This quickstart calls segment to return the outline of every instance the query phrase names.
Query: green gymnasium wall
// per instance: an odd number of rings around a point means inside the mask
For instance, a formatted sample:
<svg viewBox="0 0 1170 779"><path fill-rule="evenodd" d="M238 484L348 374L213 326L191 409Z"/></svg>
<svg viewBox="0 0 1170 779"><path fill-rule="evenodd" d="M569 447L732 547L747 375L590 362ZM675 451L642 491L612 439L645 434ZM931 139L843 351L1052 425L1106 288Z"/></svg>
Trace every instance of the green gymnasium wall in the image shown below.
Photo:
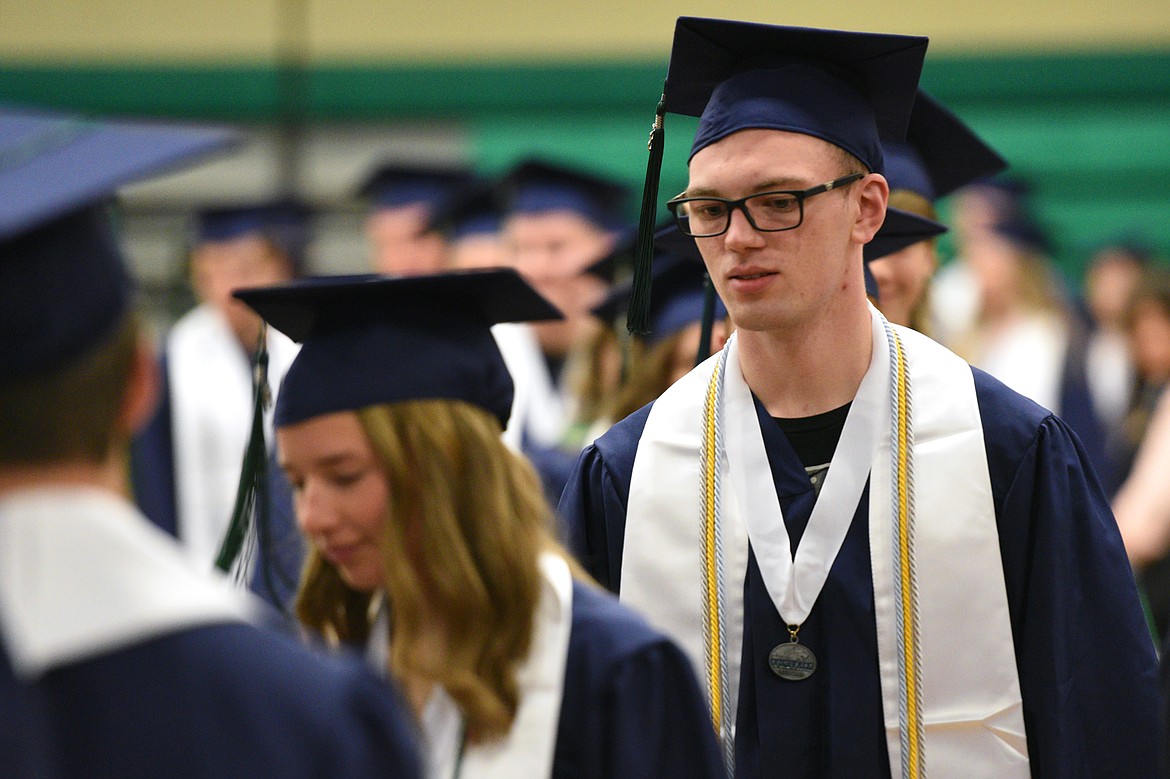
<svg viewBox="0 0 1170 779"><path fill-rule="evenodd" d="M268 64L150 66L97 62L66 65L6 63L0 70L0 101L65 107L89 112L194 118L264 125L286 122L339 124L428 119L461 125L470 143L469 157L490 174L525 154L540 153L582 163L624 179L639 189L644 173L646 136L665 70L665 61L593 61L587 63L364 66L316 64L304 71L282 72ZM928 57L922 85L963 117L1011 161L1015 172L1034 182L1036 208L1055 236L1061 264L1077 277L1088 246L1122 232L1140 232L1170 254L1170 49L1145 52ZM662 200L685 186L685 159L695 120L672 116L667 118L667 157L664 164Z"/></svg>

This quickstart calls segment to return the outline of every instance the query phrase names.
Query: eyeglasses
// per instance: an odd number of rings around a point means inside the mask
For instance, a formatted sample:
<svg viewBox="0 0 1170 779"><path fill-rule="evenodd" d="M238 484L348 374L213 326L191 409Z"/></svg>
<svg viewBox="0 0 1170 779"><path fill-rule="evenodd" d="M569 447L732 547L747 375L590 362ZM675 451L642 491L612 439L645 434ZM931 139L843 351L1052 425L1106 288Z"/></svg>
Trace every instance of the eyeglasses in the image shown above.
<svg viewBox="0 0 1170 779"><path fill-rule="evenodd" d="M741 209L751 227L760 232L775 232L789 230L799 227L803 220L804 201L812 196L845 186L863 178L864 173L854 173L805 190L783 190L758 193L737 200L709 197L679 197L668 201L667 206L674 216L682 233L694 237L711 237L721 235L729 229L732 212Z"/></svg>

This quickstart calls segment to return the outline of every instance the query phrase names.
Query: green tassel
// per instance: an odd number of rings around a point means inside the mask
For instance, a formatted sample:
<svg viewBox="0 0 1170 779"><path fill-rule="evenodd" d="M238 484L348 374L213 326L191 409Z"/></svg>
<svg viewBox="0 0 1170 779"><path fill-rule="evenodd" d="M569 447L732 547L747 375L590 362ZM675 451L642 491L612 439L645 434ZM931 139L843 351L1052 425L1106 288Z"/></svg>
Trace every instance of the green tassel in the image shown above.
<svg viewBox="0 0 1170 779"><path fill-rule="evenodd" d="M704 273L703 292L703 304L700 339L695 360L696 367L710 356L710 346L714 322L715 298L715 289L708 273Z"/></svg>
<svg viewBox="0 0 1170 779"><path fill-rule="evenodd" d="M268 459L264 428L264 413L271 401L268 383L268 354L266 346L266 323L262 327L254 364L254 393L253 414L250 437L244 452L239 483L231 519L214 565L222 571L229 572L243 548L249 526L254 519L266 532L268 524L267 463Z"/></svg>
<svg viewBox="0 0 1170 779"><path fill-rule="evenodd" d="M651 273L653 253L653 240L657 218L657 203L664 144L665 82L663 93L658 104L648 143L649 155L643 192L640 217L635 248L632 287L630 302L627 314L627 330L632 334L649 335L648 323L651 288Z"/></svg>

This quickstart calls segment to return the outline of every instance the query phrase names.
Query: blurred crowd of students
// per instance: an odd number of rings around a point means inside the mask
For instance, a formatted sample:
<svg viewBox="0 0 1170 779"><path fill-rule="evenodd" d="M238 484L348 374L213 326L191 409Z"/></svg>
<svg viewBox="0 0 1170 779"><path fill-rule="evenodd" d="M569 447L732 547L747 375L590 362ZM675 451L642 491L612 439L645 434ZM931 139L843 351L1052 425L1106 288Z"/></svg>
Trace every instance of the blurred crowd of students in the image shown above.
<svg viewBox="0 0 1170 779"><path fill-rule="evenodd" d="M1057 245L1032 207L1030 187L1043 187L1010 171L952 189L954 149L934 150L923 144L914 158L943 181L941 192L912 175L892 166L891 206L931 220L939 220L938 201L945 203L953 255L943 263L937 237L927 235L869 265L876 285L873 300L890 320L922 331L1032 400L1055 411L1074 428L1110 497L1160 636L1170 627L1170 495L1161 474L1170 453L1170 404L1159 404L1170 375L1170 272L1146 233L1123 232L1091 249L1080 281L1058 262ZM530 158L494 179L447 165L389 163L373 171L356 189L368 206L365 227L371 272L405 275L491 267L514 267L565 314L557 323L498 324L493 331L516 382L516 398L505 441L533 461L554 504L578 452L612 424L651 401L696 363L703 314L704 272L694 243L667 225L659 233L649 335L629 335L625 327L634 243L628 188L598 172L558 160ZM168 390L154 425L136 449L144 510L210 566L234 497L251 393L251 360L260 320L230 294L231 289L291 279L305 274L314 213L301 202L281 201L211 205L196 214L188 268L199 305L171 328L162 351ZM288 559L276 599L290 598L300 554L286 488L275 483L275 512ZM280 333L269 333L270 372L275 387L297 348ZM718 300L706 353L717 351L733 326Z"/></svg>

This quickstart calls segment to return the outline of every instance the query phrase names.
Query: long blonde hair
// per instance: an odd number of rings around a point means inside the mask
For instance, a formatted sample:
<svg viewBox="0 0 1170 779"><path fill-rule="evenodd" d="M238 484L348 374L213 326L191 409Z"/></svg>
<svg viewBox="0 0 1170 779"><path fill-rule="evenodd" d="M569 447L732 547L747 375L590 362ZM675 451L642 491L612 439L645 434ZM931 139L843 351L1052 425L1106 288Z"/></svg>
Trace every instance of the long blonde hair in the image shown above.
<svg viewBox="0 0 1170 779"><path fill-rule="evenodd" d="M502 444L499 420L476 405L454 400L414 400L359 409L357 415L382 465L389 488L389 509L382 544L392 638L388 670L397 679L421 679L442 685L463 711L471 741L491 740L508 732L520 702L515 670L529 651L542 586L537 557L545 549L563 553L552 538L549 510L533 467ZM298 614L304 624L338 641L360 643L370 636L371 596L348 589L333 566L314 552L307 565L298 599ZM424 621L437 618L447 630L443 660L431 662L418 648L418 636Z"/></svg>

